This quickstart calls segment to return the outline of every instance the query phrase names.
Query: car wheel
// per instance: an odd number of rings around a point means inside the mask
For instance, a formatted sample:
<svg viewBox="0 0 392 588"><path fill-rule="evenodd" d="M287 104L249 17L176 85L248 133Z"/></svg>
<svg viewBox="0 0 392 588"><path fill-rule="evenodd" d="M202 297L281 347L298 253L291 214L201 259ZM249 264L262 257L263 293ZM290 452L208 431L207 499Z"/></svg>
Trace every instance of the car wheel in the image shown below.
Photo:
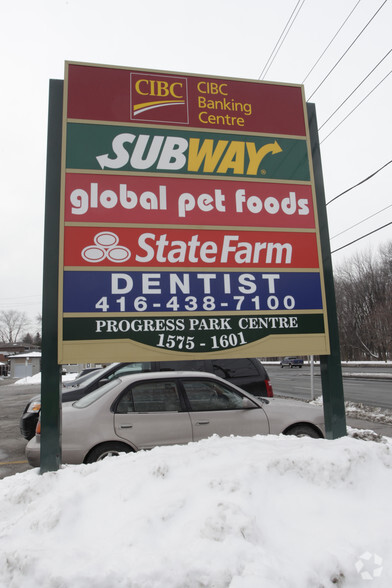
<svg viewBox="0 0 392 588"><path fill-rule="evenodd" d="M312 427L308 425L304 424L302 425L296 425L290 428L286 431L285 432L286 435L292 435L300 437L320 438L320 434Z"/></svg>
<svg viewBox="0 0 392 588"><path fill-rule="evenodd" d="M121 453L127 453L131 451L131 449L128 445L120 443L112 442L107 442L109 443L104 443L92 449L85 459L85 463L93 463L102 460L108 457L117 456Z"/></svg>

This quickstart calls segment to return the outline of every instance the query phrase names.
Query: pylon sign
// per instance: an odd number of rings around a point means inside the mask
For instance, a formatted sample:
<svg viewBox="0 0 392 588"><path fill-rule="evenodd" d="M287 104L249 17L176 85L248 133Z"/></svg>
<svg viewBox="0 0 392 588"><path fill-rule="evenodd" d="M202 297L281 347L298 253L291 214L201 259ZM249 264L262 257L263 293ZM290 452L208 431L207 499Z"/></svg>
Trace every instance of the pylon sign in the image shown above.
<svg viewBox="0 0 392 588"><path fill-rule="evenodd" d="M65 75L60 242L59 363L203 358L208 356L245 357L296 354L329 354L329 350L321 253L307 120L302 86L66 62Z"/></svg>

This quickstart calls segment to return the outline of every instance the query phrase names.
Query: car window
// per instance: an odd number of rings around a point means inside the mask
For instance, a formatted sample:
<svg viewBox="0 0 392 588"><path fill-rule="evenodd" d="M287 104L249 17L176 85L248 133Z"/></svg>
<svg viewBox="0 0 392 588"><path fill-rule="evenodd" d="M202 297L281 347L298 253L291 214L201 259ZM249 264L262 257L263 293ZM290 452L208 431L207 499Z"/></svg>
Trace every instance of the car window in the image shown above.
<svg viewBox="0 0 392 588"><path fill-rule="evenodd" d="M210 380L184 380L183 384L192 411L206 411L229 410L237 410L243 407L243 397L240 393L217 382Z"/></svg>
<svg viewBox="0 0 392 588"><path fill-rule="evenodd" d="M107 379L112 380L121 376L127 375L131 375L136 373L140 373L148 371L151 371L151 362L133 362L126 365L120 367L111 374Z"/></svg>
<svg viewBox="0 0 392 588"><path fill-rule="evenodd" d="M121 381L117 379L112 381L111 381L91 392L75 402L73 406L77 408L84 408L88 406L103 396L108 392L117 386Z"/></svg>
<svg viewBox="0 0 392 588"><path fill-rule="evenodd" d="M258 375L257 369L253 362L249 359L243 359L219 360L213 359L213 368L216 375L225 379L228 379L253 376Z"/></svg>
<svg viewBox="0 0 392 588"><path fill-rule="evenodd" d="M151 381L137 384L128 389L117 404L116 412L124 414L130 412L166 412L171 411L177 412L181 410L181 406L177 386L175 382L165 381Z"/></svg>

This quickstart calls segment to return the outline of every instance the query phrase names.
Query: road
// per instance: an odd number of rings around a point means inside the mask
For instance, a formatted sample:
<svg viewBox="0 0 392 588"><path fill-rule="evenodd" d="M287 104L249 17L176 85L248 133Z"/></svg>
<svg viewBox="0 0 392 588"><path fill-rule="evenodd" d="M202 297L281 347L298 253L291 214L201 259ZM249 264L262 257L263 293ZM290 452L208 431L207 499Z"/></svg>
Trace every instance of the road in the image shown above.
<svg viewBox="0 0 392 588"><path fill-rule="evenodd" d="M392 409L392 368L371 369L354 367L354 368L343 367L343 384L345 401L360 403L376 407ZM271 380L275 394L302 399L309 399L311 392L310 366L305 365L301 368L282 368L277 365L265 365ZM315 397L322 395L320 370L319 366L315 366L314 375L314 393ZM361 375L356 377L356 373ZM388 375L391 379L386 379Z"/></svg>
<svg viewBox="0 0 392 588"><path fill-rule="evenodd" d="M11 475L31 469L26 460L25 453L26 440L21 435L19 429L19 420L25 406L32 396L40 392L40 385L16 385L4 384L0 380L0 480L5 477Z"/></svg>

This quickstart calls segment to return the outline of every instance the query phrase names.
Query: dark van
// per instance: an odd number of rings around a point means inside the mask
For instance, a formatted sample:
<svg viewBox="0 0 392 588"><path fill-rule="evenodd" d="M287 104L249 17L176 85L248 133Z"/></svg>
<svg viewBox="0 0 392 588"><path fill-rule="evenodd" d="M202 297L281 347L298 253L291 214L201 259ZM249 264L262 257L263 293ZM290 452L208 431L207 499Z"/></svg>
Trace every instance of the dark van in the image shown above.
<svg viewBox="0 0 392 588"><path fill-rule="evenodd" d="M184 370L209 372L223 378L256 396L273 397L272 386L265 368L257 358L248 359L220 359L147 362L114 363L105 368L94 371L88 378L84 376L81 382L76 379L73 386L63 387L62 396L62 402L72 402L77 400L113 379L124 375L145 372L170 371L179 371ZM39 394L32 398L25 408L20 420L20 430L23 437L29 440L34 436L41 406L41 400Z"/></svg>
<svg viewBox="0 0 392 588"><path fill-rule="evenodd" d="M298 357L284 357L280 363L281 368L282 367L287 366L291 368L296 367L302 368L303 364L303 359Z"/></svg>

